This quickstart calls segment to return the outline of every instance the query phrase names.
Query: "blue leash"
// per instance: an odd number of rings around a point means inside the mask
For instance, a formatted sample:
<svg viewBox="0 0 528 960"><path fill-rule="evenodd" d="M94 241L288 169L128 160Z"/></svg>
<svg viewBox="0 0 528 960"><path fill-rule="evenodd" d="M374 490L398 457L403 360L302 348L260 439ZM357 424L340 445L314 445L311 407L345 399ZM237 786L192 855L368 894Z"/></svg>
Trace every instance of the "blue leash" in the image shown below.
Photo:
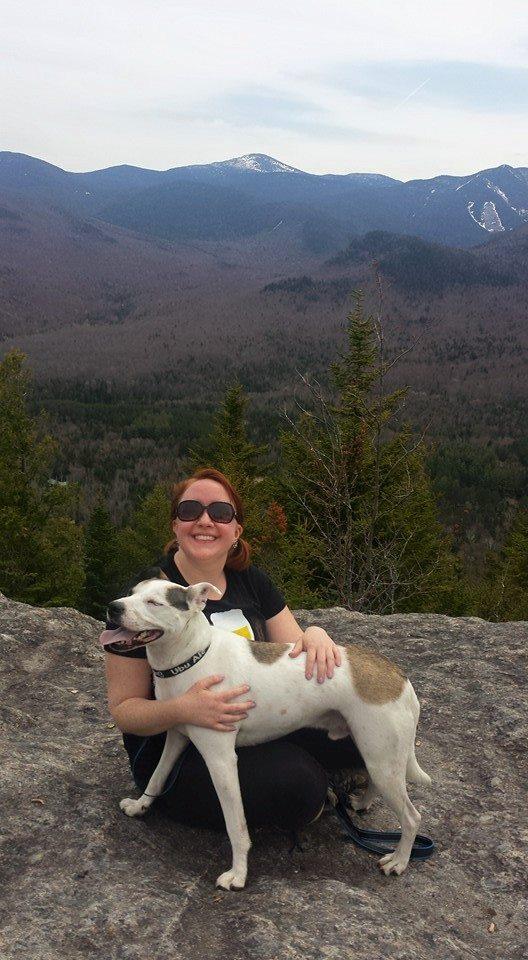
<svg viewBox="0 0 528 960"><path fill-rule="evenodd" d="M393 852L401 837L401 831L379 831L368 829L361 829L355 825L351 818L343 796L336 795L337 801L334 807L335 813L347 832L347 836L343 838L346 842L352 842L362 849L382 855ZM409 859L418 860L425 860L432 856L436 848L432 838L417 833Z"/></svg>

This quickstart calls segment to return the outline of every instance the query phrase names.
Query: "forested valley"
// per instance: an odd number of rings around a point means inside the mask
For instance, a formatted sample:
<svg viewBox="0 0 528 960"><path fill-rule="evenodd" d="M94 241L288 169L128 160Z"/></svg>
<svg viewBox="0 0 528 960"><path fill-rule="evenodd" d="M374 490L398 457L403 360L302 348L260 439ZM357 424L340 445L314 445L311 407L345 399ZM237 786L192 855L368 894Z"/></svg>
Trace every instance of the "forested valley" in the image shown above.
<svg viewBox="0 0 528 960"><path fill-rule="evenodd" d="M3 540L11 545L0 566L0 589L16 599L45 604L70 604L101 618L108 600L121 590L127 578L156 559L169 539L169 492L171 483L200 465L214 465L234 479L246 497L246 531L256 562L272 570L293 606L342 605L367 612L425 611L499 619L526 619L528 575L528 439L523 436L520 404L517 435L506 444L492 437L481 443L482 425L460 410L466 429L450 436L436 427L434 438L417 426L412 393L393 376L401 358L386 349L380 318L367 313L358 294L346 322L347 347L309 375L298 371L289 395L275 393L239 370L228 370L217 382L217 400L191 400L182 383L167 377L126 386L107 382L53 381L34 383L22 354L10 353L2 363L2 489L7 493L0 515ZM504 412L489 405L486 413L499 430Z"/></svg>
<svg viewBox="0 0 528 960"><path fill-rule="evenodd" d="M0 587L11 596L43 603L69 602L101 615L105 599L142 563L152 560L167 540L167 491L172 482L204 459L239 470L220 448L219 420L237 397L236 427L224 429L234 457L241 441L260 451L246 463L251 502L257 497L260 520L252 520L255 558L279 572L291 603L307 606L337 602L367 610L431 609L501 618L525 616L524 516L528 505L527 359L528 226L520 226L461 249L420 237L375 230L365 234L333 227L316 206L288 208L288 215L257 231L172 239L136 232L76 206L95 202L91 194L77 195L68 176L57 175L68 196L45 194L46 180L32 179L25 159L17 159L17 184L6 187L0 210L0 354L3 358L4 421L2 534L15 559L6 557ZM299 507L301 488L292 493L288 473L310 462L307 452L295 462L295 424L323 404L325 422L342 427L334 366L350 349L350 316L358 317L357 292L362 291L361 317L370 322L385 394L399 400L377 441L374 420L362 425L370 441L365 445L359 424L342 472L348 484L340 494L349 506L336 524L356 547L338 587L318 552L323 534ZM416 515L424 521L412 534L402 497L398 537L372 515L372 448L392 458L399 435L418 458L402 460L427 495ZM405 582L415 580L409 553L419 531L425 544L432 529L443 588L433 592L425 585L434 561L415 557L421 588L409 593ZM449 182L445 196L476 229L460 190ZM57 553L78 558L59 583ZM371 571L360 567L359 529L366 541ZM285 187L291 180L260 180L257 189ZM463 189L492 189L478 175ZM379 584L373 594L358 586L361 578ZM317 436L312 442L323 460L328 454ZM397 564L395 554L410 539ZM49 561L54 577L43 576ZM33 567L36 554L44 568ZM306 465L304 484L312 480Z"/></svg>

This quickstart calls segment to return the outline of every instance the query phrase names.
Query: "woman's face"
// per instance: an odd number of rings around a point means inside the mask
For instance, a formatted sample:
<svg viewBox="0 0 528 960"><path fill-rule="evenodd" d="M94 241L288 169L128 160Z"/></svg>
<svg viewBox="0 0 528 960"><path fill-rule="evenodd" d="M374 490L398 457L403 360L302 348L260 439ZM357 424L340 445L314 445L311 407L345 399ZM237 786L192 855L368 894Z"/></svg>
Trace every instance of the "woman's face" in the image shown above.
<svg viewBox="0 0 528 960"><path fill-rule="evenodd" d="M179 550L194 564L217 562L223 567L233 543L241 535L243 528L234 517L230 523L217 523L212 520L205 510L198 519L193 521L182 521L176 518L173 522L173 530L178 542ZM179 500L197 500L206 506L215 501L229 502L234 507L228 493L219 482L209 479L201 479L191 484Z"/></svg>

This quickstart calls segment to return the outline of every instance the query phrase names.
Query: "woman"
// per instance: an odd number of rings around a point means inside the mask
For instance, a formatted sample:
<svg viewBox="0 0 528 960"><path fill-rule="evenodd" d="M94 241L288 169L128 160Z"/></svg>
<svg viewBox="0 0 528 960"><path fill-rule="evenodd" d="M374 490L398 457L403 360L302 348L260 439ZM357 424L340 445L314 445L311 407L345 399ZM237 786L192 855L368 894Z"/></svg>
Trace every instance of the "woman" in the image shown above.
<svg viewBox="0 0 528 960"><path fill-rule="evenodd" d="M243 539L243 511L239 495L224 475L213 469L203 469L174 487L171 516L174 536L160 567L169 580L184 585L207 581L222 591L221 599L210 593L204 612L210 622L252 639L293 643L292 658L306 650L306 676L309 681L316 672L318 682L329 682L341 663L339 650L325 631L313 625L303 633L278 590L263 572L249 564L249 546ZM229 731L255 707L248 685L218 692L215 687L223 678L215 675L190 686L184 695L163 702L153 699L151 672L144 647L128 652L117 644L105 647L109 706L113 719L122 732L138 788L145 788L162 752L165 730L178 723L190 723L219 731ZM327 771L362 766L362 759L351 739L331 742L324 731L302 730L280 740L237 750L241 793L249 826L271 824L294 831L317 819L324 806L328 785ZM205 763L192 745L186 751L177 779L160 800L167 812L180 822L223 829L224 818Z"/></svg>

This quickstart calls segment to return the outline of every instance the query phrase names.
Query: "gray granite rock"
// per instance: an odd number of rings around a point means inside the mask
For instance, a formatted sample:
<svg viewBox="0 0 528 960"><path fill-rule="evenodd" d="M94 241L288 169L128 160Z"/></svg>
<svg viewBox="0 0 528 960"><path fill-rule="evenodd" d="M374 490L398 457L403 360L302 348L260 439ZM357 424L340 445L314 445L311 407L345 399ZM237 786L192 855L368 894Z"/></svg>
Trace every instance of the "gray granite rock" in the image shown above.
<svg viewBox="0 0 528 960"><path fill-rule="evenodd" d="M70 609L36 609L0 598L2 765L1 811L3 830L1 852L0 955L5 960L54 960L58 958L224 960L353 960L498 957L519 960L527 956L526 887L528 851L525 654L528 631L527 623L490 624L480 620L428 615L366 616L335 609L298 613L301 624L320 623L336 638L372 645L406 668L423 703L417 755L434 780L431 790L411 787L411 794L423 814L422 831L434 836L439 850L428 863L411 864L404 876L386 878L377 870L375 858L342 841L340 825L330 810L304 835L304 852L289 853L289 838L273 830L254 831L248 887L241 893L221 893L212 886L229 853L224 836L179 826L156 809L144 820L129 820L119 811L118 800L133 789L127 762L104 699L103 655L96 643L101 624ZM382 828L395 825L390 814L378 800L362 823Z"/></svg>

